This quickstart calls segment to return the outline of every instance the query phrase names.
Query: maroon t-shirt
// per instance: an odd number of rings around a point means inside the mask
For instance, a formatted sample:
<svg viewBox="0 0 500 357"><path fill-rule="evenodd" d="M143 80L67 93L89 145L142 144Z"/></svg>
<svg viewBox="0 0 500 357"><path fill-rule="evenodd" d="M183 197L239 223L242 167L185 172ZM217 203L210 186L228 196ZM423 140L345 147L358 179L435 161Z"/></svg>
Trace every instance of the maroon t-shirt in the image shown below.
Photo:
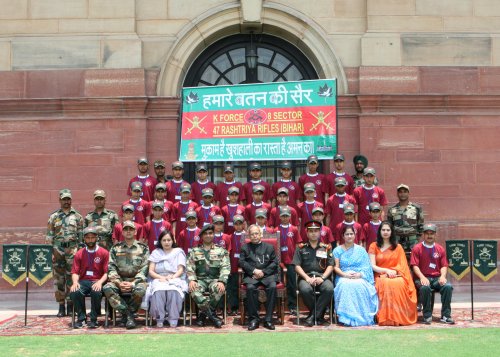
<svg viewBox="0 0 500 357"><path fill-rule="evenodd" d="M241 202L245 200L246 198L242 183L234 181L229 183L223 182L219 183L217 186L214 197L216 202L219 202L219 207L222 208L228 204L229 202L228 193L228 189L233 186L237 187L239 190L239 201Z"/></svg>
<svg viewBox="0 0 500 357"><path fill-rule="evenodd" d="M213 191L215 196L216 188L217 190L216 186L213 182L209 181L208 181L204 183L200 183L199 181L195 181L195 182L191 184L192 191L191 192L192 197L193 201L194 201L200 205L204 204L203 203L202 190L207 188L211 188Z"/></svg>
<svg viewBox="0 0 500 357"><path fill-rule="evenodd" d="M313 220L312 214L312 210L316 207L320 207L322 208L324 207L322 203L318 201L310 202L305 201L300 203L299 202L298 210L298 214L300 221L300 232L301 236L305 236L305 231L304 224L312 220Z"/></svg>
<svg viewBox="0 0 500 357"><path fill-rule="evenodd" d="M192 248L198 246L201 240L199 236L200 228L197 227L193 229L189 228L186 228L181 231L177 237L176 241L178 246L183 249L187 256Z"/></svg>
<svg viewBox="0 0 500 357"><path fill-rule="evenodd" d="M304 185L307 183L314 183L316 192L315 199L323 204L325 203L325 195L328 191L327 181L325 175L317 173L313 175L307 173L300 176L299 181L299 186L301 191L302 197L305 197L304 192Z"/></svg>
<svg viewBox="0 0 500 357"><path fill-rule="evenodd" d="M153 220L146 223L144 227L145 233L145 237L149 248L150 254L156 247L156 243L161 232L167 230L172 231L172 227L169 222L162 219L160 222L156 222Z"/></svg>
<svg viewBox="0 0 500 357"><path fill-rule="evenodd" d="M241 232L234 232L230 235L231 239L230 261L231 265L231 273L237 273L238 271L239 257L242 244L241 240L244 233L243 231Z"/></svg>
<svg viewBox="0 0 500 357"><path fill-rule="evenodd" d="M423 275L427 277L439 277L441 274L440 269L443 267L448 267L448 263L445 249L440 245L436 243L434 245L432 248L425 247L421 241L413 247L411 254L410 265L413 266L418 266Z"/></svg>
<svg viewBox="0 0 500 357"><path fill-rule="evenodd" d="M211 224L212 222L213 216L218 215L222 215L222 213L219 207L213 205L209 207L203 206L201 206L196 208L197 218L197 226L201 228L205 225L207 224Z"/></svg>
<svg viewBox="0 0 500 357"><path fill-rule="evenodd" d="M122 222L117 224L115 224L113 231L112 238L115 243L115 241L117 242L124 241L123 230ZM138 240L144 238L144 230L143 225L134 222L135 228L136 228L136 232L135 239Z"/></svg>
<svg viewBox="0 0 500 357"><path fill-rule="evenodd" d="M228 204L221 208L222 214L223 218L224 216L225 224L224 233L228 234L232 234L234 231L234 226L233 217L236 215L244 215L245 207L239 204Z"/></svg>
<svg viewBox="0 0 500 357"><path fill-rule="evenodd" d="M184 180L177 181L173 180L166 182L166 199L172 202L173 203L175 203L181 200L181 194L180 189L182 184L188 184L188 182ZM191 193L191 199L193 196L191 191Z"/></svg>
<svg viewBox="0 0 500 357"><path fill-rule="evenodd" d="M342 232L344 228L344 226L353 226L355 234L355 239L354 243L359 244L361 240L361 236L362 226L357 222L348 223L344 222L339 223L336 227L334 232L333 232L335 240L336 240L338 245L344 244L344 240L342 234Z"/></svg>
<svg viewBox="0 0 500 357"><path fill-rule="evenodd" d="M377 186L373 186L367 190L364 185L356 188L354 191L353 195L356 201L358 208L358 222L362 225L369 222L371 218L368 207L370 203L374 202L378 202L382 206L386 206L388 202L386 198L385 193L383 189Z"/></svg>
<svg viewBox="0 0 500 357"><path fill-rule="evenodd" d="M327 192L331 195L335 194L336 192L335 183L335 179L338 177L342 177L346 180L347 184L345 191L347 194L352 195L353 192L355 188L355 184L353 179L351 176L344 172L341 174L335 172L331 172L333 173L328 174L326 179L327 181L327 188L328 186Z"/></svg>
<svg viewBox="0 0 500 357"><path fill-rule="evenodd" d="M229 252L231 249L231 235L226 234L222 233L215 233L214 236L214 240L213 242L215 246L221 247L225 249Z"/></svg>
<svg viewBox="0 0 500 357"><path fill-rule="evenodd" d="M329 227L333 231L338 224L344 221L345 217L344 212L344 208L346 204L350 203L355 206L356 204L355 198L347 194L341 195L335 194L330 196L326 204L325 215L330 217Z"/></svg>
<svg viewBox="0 0 500 357"><path fill-rule="evenodd" d="M137 201L130 199L122 203L122 207L127 204L130 204L134 206L134 213L133 222L143 225L147 222L147 218L152 215L152 208L151 203L141 199ZM123 217L123 211L120 210L119 215L121 217Z"/></svg>
<svg viewBox="0 0 500 357"><path fill-rule="evenodd" d="M279 232L280 236L281 262L285 264L291 264L292 262L296 247L302 240L299 231L297 227L289 224L290 225L284 226L280 225L276 227L276 231Z"/></svg>
<svg viewBox="0 0 500 357"><path fill-rule="evenodd" d="M377 238L377 234L381 223L381 220L376 223L372 221L369 222L364 224L362 228L361 237L361 242L365 242L365 247L366 251L368 251L369 247L371 243L376 242Z"/></svg>
<svg viewBox="0 0 500 357"><path fill-rule="evenodd" d="M280 223L281 225L280 214L281 210L280 209L281 206L277 206L273 208L272 207L270 214L269 221L269 225L273 227L277 227ZM295 226L299 226L300 221L299 223L298 214L297 212L293 207L289 206L291 214L290 219L290 223Z"/></svg>
<svg viewBox="0 0 500 357"><path fill-rule="evenodd" d="M155 188L155 187L157 183L156 179L148 175L142 177L141 176L137 176L131 179L130 179L127 191L127 195L131 197L131 185L132 183L137 181L142 183L142 187L141 198L146 201L149 202L153 200L154 200Z"/></svg>
<svg viewBox="0 0 500 357"><path fill-rule="evenodd" d="M262 202L259 206L254 203L248 204L245 208L245 210L244 217L248 225L254 224L256 223L255 212L258 209L263 208L267 210L267 219L269 222L271 207L271 205L265 202Z"/></svg>
<svg viewBox="0 0 500 357"><path fill-rule="evenodd" d="M253 187L256 185L262 185L265 189L262 200L267 203L271 200L272 196L271 187L267 182L263 180L260 180L256 181L252 180L247 182L243 185L243 188L247 202L252 201Z"/></svg>
<svg viewBox="0 0 500 357"><path fill-rule="evenodd" d="M283 187L288 189L288 205L297 210L297 200L302 201L303 197L302 196L302 191L299 186L295 181L285 181L281 180L277 182L272 185L272 198L276 200L278 188L279 189Z"/></svg>
<svg viewBox="0 0 500 357"><path fill-rule="evenodd" d="M106 249L96 246L96 250L90 254L86 248L82 248L75 254L73 263L71 273L79 275L79 280L83 280L96 281L102 278L103 275L108 272L109 253Z"/></svg>
<svg viewBox="0 0 500 357"><path fill-rule="evenodd" d="M187 227L186 219L185 217L185 213L190 210L196 210L198 204L190 200L191 201L185 202L179 201L174 204L173 208L173 212L172 218L176 223L176 231L175 236L177 237L180 232Z"/></svg>

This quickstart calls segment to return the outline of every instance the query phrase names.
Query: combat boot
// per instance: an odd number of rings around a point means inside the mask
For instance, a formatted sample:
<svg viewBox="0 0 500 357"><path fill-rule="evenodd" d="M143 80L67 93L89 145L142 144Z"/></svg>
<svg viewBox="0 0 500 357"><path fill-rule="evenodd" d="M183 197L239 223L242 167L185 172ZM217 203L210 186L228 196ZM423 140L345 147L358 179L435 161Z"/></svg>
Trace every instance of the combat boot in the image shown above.
<svg viewBox="0 0 500 357"><path fill-rule="evenodd" d="M57 314L57 317L62 317L66 316L66 312L64 303L59 305L59 310Z"/></svg>
<svg viewBox="0 0 500 357"><path fill-rule="evenodd" d="M211 309L208 309L207 311L207 315L210 321L212 321L213 324L215 328L221 328L223 324L223 321L217 317Z"/></svg>
<svg viewBox="0 0 500 357"><path fill-rule="evenodd" d="M199 312L197 319L195 324L200 327L204 327L205 326L206 314L203 312Z"/></svg>
<svg viewBox="0 0 500 357"><path fill-rule="evenodd" d="M127 316L126 329L134 329L136 327L136 323L135 322L133 313L129 312L128 311Z"/></svg>

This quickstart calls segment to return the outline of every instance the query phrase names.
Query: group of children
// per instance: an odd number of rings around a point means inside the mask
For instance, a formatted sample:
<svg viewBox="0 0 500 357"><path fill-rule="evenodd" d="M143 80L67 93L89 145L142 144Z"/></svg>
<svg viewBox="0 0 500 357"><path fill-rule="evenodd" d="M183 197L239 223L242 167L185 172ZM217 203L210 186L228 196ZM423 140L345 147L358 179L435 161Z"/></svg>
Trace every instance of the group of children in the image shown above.
<svg viewBox="0 0 500 357"><path fill-rule="evenodd" d="M165 180L165 163L159 160L154 163L156 179L148 174L148 161L145 157L138 160L139 175L131 179L128 188L129 199L123 203L120 214L123 221L132 220L136 226L137 239L148 245L151 251L155 249L156 242L161 232L167 230L172 231L177 245L187 253L200 242L199 231L205 225L214 224L215 236L214 243L228 250L231 260L232 277L228 291L236 289L238 262L242 235L250 224L258 224L266 233L280 233L281 262L286 265L291 264L296 247L307 240L304 224L312 220L322 222L321 243L331 246L343 243L341 233L345 225L352 225L356 233L356 242L368 248L371 242L375 241L384 206L388 204L383 190L374 184L376 179L374 168L366 167L359 187L355 187L355 180L344 172L344 155L338 154L334 156L335 171L326 175L317 172L319 162L317 156L312 155L307 158L307 172L299 178L298 183L292 180L292 165L288 160L281 163L281 179L271 185L261 178L262 172L261 165L255 162L248 165L250 180L243 184L235 180L233 165L224 165L224 181L216 185L208 180L208 172L206 164L198 164L196 168L197 180L191 184L183 180L184 166L180 161L172 162L172 179ZM116 224L112 236L114 243L123 240L121 224ZM237 300L230 297L230 309L237 309ZM293 299L289 303L289 309L294 313ZM294 286L290 286L290 294Z"/></svg>

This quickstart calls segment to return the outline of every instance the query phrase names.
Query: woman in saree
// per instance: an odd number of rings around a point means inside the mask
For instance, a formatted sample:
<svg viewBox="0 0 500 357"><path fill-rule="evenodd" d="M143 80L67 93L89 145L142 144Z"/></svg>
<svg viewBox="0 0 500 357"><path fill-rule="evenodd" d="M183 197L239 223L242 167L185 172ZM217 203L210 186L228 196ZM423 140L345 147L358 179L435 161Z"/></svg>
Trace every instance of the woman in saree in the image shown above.
<svg viewBox="0 0 500 357"><path fill-rule="evenodd" d="M150 297L150 312L157 322L156 326L162 328L166 316L168 316L168 322L171 327L176 327L183 304L184 296L188 289L185 270L186 264L186 257L184 251L176 246L171 234L167 229L158 236L157 248L150 254L149 277L153 280L149 283L147 296Z"/></svg>
<svg viewBox="0 0 500 357"><path fill-rule="evenodd" d="M374 318L378 309L378 299L374 283L373 272L368 254L364 248L354 243L355 237L354 227L350 226L345 226L342 231L343 244L334 249L333 254L335 262L336 284L334 291L336 313L337 313L339 323L348 326L362 326L374 324Z"/></svg>
<svg viewBox="0 0 500 357"><path fill-rule="evenodd" d="M379 310L377 317L379 325L391 326L408 325L414 324L417 320L417 296L416 291L408 265L404 250L397 242L393 227L389 222L386 221L381 223L377 236L377 241L372 243L369 248L369 254L373 270L375 273L375 284L379 299Z"/></svg>

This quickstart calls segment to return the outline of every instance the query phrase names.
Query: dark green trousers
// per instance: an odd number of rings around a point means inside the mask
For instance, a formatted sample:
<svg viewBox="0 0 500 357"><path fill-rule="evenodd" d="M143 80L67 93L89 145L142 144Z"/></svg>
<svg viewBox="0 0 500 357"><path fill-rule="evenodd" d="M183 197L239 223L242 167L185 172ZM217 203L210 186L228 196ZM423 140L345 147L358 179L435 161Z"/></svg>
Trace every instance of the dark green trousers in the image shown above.
<svg viewBox="0 0 500 357"><path fill-rule="evenodd" d="M415 282L416 286L419 291L419 299L422 304L423 310L423 317L427 318L432 316L432 291L440 292L442 307L441 312L441 316L451 317L451 303L453 287L448 281L445 285L441 286L439 283L439 278L428 277L430 284L429 286L423 286L418 278Z"/></svg>

